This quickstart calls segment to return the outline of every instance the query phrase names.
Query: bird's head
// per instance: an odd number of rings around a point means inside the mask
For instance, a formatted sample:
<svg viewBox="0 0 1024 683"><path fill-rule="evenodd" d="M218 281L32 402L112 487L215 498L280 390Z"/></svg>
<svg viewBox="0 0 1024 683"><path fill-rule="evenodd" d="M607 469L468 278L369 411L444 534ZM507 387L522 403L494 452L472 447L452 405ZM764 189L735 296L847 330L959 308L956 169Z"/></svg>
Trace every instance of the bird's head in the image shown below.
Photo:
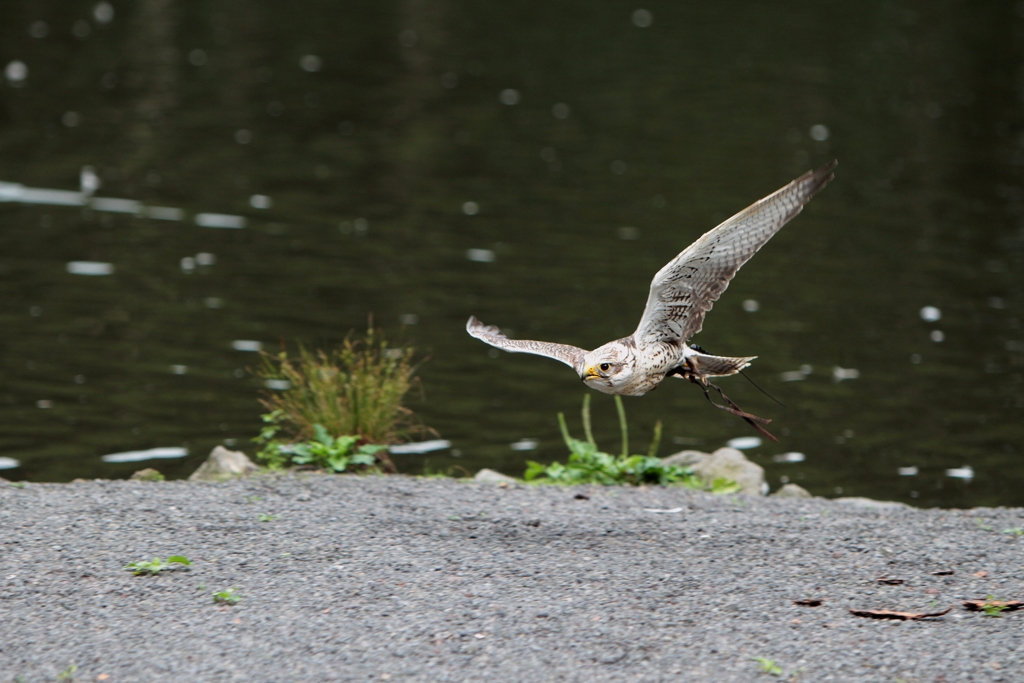
<svg viewBox="0 0 1024 683"><path fill-rule="evenodd" d="M590 387L605 393L616 393L616 389L626 383L632 375L632 359L627 349L621 342L611 342L585 354L580 372L581 379Z"/></svg>

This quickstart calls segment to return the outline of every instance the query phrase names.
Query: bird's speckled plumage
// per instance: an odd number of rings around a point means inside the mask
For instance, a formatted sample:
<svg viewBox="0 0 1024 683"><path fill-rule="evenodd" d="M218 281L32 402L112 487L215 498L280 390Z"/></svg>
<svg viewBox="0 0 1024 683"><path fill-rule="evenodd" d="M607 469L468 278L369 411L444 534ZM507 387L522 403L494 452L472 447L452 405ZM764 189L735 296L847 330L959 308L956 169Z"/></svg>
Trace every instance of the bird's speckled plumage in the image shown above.
<svg viewBox="0 0 1024 683"><path fill-rule="evenodd" d="M741 266L755 254L780 228L799 213L810 198L830 181L836 162L817 170L809 172L727 220L702 236L659 271L652 281L646 306L636 331L630 336L610 342L590 352L574 346L537 341L508 339L497 327L485 325L472 316L467 323L468 334L493 346L512 352L528 353L554 358L572 367L589 386L604 393L639 396L653 389L675 369L690 365L705 377L728 376L747 366L754 357L729 358L707 355L688 346L686 342L701 330L704 318Z"/></svg>

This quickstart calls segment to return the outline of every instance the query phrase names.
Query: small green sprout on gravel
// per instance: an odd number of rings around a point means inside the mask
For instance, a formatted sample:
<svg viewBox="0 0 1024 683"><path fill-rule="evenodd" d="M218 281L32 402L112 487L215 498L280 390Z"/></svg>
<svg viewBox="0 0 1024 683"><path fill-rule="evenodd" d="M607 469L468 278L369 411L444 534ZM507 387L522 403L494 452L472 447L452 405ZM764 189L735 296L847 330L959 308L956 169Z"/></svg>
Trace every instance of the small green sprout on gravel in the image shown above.
<svg viewBox="0 0 1024 683"><path fill-rule="evenodd" d="M1018 527L1016 528L1008 528L1003 530L1003 533L1018 536L1024 536L1024 528Z"/></svg>
<svg viewBox="0 0 1024 683"><path fill-rule="evenodd" d="M985 524L983 519L980 517L976 517L975 522L976 526L981 530L986 531L992 531L992 526Z"/></svg>
<svg viewBox="0 0 1024 683"><path fill-rule="evenodd" d="M981 609L985 612L986 616L993 617L1000 617L1003 611L1007 610L1008 606L1000 601L996 600L993 595L987 595L985 603L981 604Z"/></svg>
<svg viewBox="0 0 1024 683"><path fill-rule="evenodd" d="M262 512L259 516L259 522L269 522L276 521L280 516L269 514L262 514Z"/></svg>
<svg viewBox="0 0 1024 683"><path fill-rule="evenodd" d="M124 568L131 571L136 575L155 575L164 570L171 569L171 564L176 564L188 566L192 563L185 557L180 555L169 556L165 561L159 558L155 558L151 561L139 561L128 564Z"/></svg>
<svg viewBox="0 0 1024 683"><path fill-rule="evenodd" d="M693 488L707 489L703 482L693 474L690 468L664 464L656 455L661 436L661 422L656 424L652 443L646 455L628 455L628 429L625 413L620 396L615 396L622 439L622 454L618 456L599 451L592 434L589 405L590 395L583 397L582 418L586 440L582 441L572 438L566 425L564 414L559 413L558 418L563 438L570 453L567 463L553 463L547 466L530 460L523 479L530 481L543 477L553 482L564 484L582 484L593 483L606 485L623 484L638 485L648 483L665 485L680 484ZM716 493L734 493L739 487L733 482L719 479L709 488Z"/></svg>
<svg viewBox="0 0 1024 683"><path fill-rule="evenodd" d="M26 484L27 483L23 481L19 481L17 482L10 482L10 486L14 488L21 489L25 488Z"/></svg>
<svg viewBox="0 0 1024 683"><path fill-rule="evenodd" d="M762 657L757 657L753 659L758 662L760 671L774 676L781 676L783 672L781 667L773 660Z"/></svg>
<svg viewBox="0 0 1024 683"><path fill-rule="evenodd" d="M62 682L69 681L74 681L76 671L78 667L74 664L71 664L68 668L58 674L57 680Z"/></svg>
<svg viewBox="0 0 1024 683"><path fill-rule="evenodd" d="M234 587L230 587L213 594L213 603L234 605L238 603L241 599Z"/></svg>

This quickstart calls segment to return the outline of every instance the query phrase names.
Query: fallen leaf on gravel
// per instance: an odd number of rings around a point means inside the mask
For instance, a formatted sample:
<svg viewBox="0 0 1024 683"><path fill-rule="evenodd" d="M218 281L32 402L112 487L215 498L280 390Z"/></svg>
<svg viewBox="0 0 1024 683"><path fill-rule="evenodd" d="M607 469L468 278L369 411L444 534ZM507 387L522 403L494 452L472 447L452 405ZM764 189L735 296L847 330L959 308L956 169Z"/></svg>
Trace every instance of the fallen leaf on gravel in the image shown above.
<svg viewBox="0 0 1024 683"><path fill-rule="evenodd" d="M821 599L802 599L793 601L793 604L800 606L812 607L816 607L822 605L824 601Z"/></svg>
<svg viewBox="0 0 1024 683"><path fill-rule="evenodd" d="M980 578L984 578L988 576L988 572L983 570L971 574L975 577Z"/></svg>
<svg viewBox="0 0 1024 683"><path fill-rule="evenodd" d="M1001 608L1005 611L1013 611L1024 608L1024 601L1011 600L1007 601L991 600L969 600L963 602L963 606L967 609L973 611L983 611L986 606Z"/></svg>
<svg viewBox="0 0 1024 683"><path fill-rule="evenodd" d="M644 508L645 511L655 513L677 513L682 511L684 509L681 507L675 507L677 508L665 509L658 509Z"/></svg>
<svg viewBox="0 0 1024 683"><path fill-rule="evenodd" d="M579 500L587 500L591 499L587 495L580 493L579 493L574 496L574 499Z"/></svg>
<svg viewBox="0 0 1024 683"><path fill-rule="evenodd" d="M851 609L849 610L853 615L863 617L879 619L914 620L943 616L952 610L952 606L943 611L932 613L917 613L901 612L885 610L863 610Z"/></svg>
<svg viewBox="0 0 1024 683"><path fill-rule="evenodd" d="M932 572L933 575L940 576L951 575L955 574L955 570L951 569L946 569L944 570L940 570Z"/></svg>
<svg viewBox="0 0 1024 683"><path fill-rule="evenodd" d="M888 585L900 585L904 583L904 579L890 578L884 576L876 579L877 583Z"/></svg>

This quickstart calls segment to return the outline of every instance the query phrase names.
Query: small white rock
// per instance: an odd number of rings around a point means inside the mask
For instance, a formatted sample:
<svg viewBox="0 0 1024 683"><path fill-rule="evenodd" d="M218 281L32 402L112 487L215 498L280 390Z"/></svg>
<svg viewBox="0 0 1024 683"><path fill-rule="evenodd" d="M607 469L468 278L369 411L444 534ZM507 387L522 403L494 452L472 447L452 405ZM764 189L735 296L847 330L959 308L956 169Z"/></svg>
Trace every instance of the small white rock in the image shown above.
<svg viewBox="0 0 1024 683"><path fill-rule="evenodd" d="M477 473L473 478L475 481L487 483L504 483L508 484L517 483L514 478L490 469L484 468L477 472Z"/></svg>

